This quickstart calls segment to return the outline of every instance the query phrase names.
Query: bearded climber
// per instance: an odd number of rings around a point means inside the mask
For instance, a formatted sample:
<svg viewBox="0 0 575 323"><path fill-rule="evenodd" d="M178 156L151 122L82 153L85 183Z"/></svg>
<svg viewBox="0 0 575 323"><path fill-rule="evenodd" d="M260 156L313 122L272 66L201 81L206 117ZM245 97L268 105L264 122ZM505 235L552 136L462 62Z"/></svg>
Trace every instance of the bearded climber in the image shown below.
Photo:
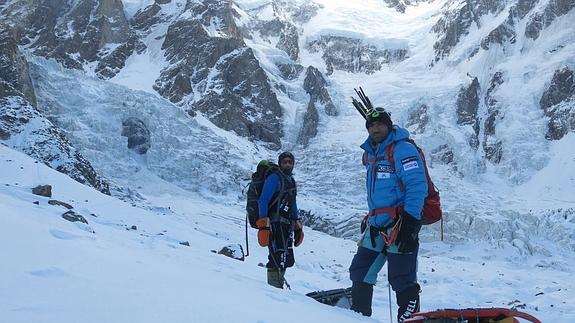
<svg viewBox="0 0 575 323"><path fill-rule="evenodd" d="M378 273L387 261L388 280L395 293L398 307L397 320L402 322L414 313L419 311L420 303L419 295L420 287L417 281L417 257L419 246L418 234L421 227L422 210L428 187L423 162L415 146L407 141L409 134L407 130L393 125L390 114L382 108L365 109L354 99L354 104L366 120L366 126L369 136L361 146L364 151L363 162L367 172L366 181L367 197L369 212L361 223L362 238L358 243L358 249L349 268L352 285L352 310L371 317L372 307L373 287L376 283ZM371 103L362 90L359 94L366 106L371 107Z"/></svg>
<svg viewBox="0 0 575 323"><path fill-rule="evenodd" d="M267 280L268 284L278 288L283 288L286 268L292 267L295 261L292 245L299 246L303 240L303 232L301 222L299 221L296 200L296 183L292 176L295 160L294 155L289 152L282 152L277 159L280 170L266 177L258 203L259 217L256 223L258 228L258 241L261 246L267 246L269 251L267 267Z"/></svg>

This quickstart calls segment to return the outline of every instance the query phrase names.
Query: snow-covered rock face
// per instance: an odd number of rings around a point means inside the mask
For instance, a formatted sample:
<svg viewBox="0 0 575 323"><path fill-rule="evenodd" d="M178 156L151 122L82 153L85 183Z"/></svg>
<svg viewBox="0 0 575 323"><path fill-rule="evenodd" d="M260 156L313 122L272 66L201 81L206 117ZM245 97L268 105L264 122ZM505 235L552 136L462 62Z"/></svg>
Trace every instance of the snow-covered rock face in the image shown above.
<svg viewBox="0 0 575 323"><path fill-rule="evenodd" d="M427 126L429 122L429 116L428 111L429 107L423 103L417 105L413 108L411 110L408 116L408 118L404 126L409 130L410 134L416 135L425 132Z"/></svg>
<svg viewBox="0 0 575 323"><path fill-rule="evenodd" d="M497 124L501 119L500 113L497 104L497 99L492 96L492 93L496 91L503 82L503 74L500 72L496 72L493 76L490 82L490 85L485 95L484 103L487 107L487 117L484 123L484 128L483 149L485 153L485 158L497 164L501 161L502 149L502 144L501 140L497 139L495 130Z"/></svg>
<svg viewBox="0 0 575 323"><path fill-rule="evenodd" d="M568 132L575 130L575 87L574 72L570 69L566 67L554 72L553 78L548 88L543 94L539 103L546 116L550 118L548 125L548 131L545 137L551 140L558 140L565 136Z"/></svg>
<svg viewBox="0 0 575 323"><path fill-rule="evenodd" d="M470 28L474 25L480 28L482 16L489 14L496 14L502 11L506 5L506 1L494 0L474 0L470 1L451 1L447 2L448 7L442 18L441 17L432 29L437 35L438 41L433 45L435 52L435 62L449 55L451 51L460 41L463 37L469 34Z"/></svg>
<svg viewBox="0 0 575 323"><path fill-rule="evenodd" d="M571 27L563 28L574 14L574 1L509 0L505 1L446 1L441 16L432 28L437 38L433 46L434 54L432 66L460 66L466 74L464 83L456 101L457 124L461 125L469 147L479 152L484 160L477 160L476 165L483 165L487 162L500 165L501 174L505 173L514 184L526 181L530 175L544 165L544 161L527 158L529 167L518 167L525 164L526 157L518 143L522 141L509 127L517 119L539 129L543 122L547 123L548 131L537 131L530 144L536 143L538 149L546 149L545 139L559 139L572 130L573 103L566 91L567 97L559 99L562 85L560 79L569 79L562 69L574 69L567 50L573 40ZM526 109L522 116L518 114L518 107ZM485 166L479 166L476 171L483 172ZM470 78L474 80L471 87L467 83ZM557 103L551 103L550 97L556 98ZM544 114L536 116L542 109Z"/></svg>
<svg viewBox="0 0 575 323"><path fill-rule="evenodd" d="M15 96L22 96L34 106L36 105L36 98L28 70L28 64L17 46L15 32L10 28L4 24L0 24L0 97Z"/></svg>
<svg viewBox="0 0 575 323"><path fill-rule="evenodd" d="M183 9L177 14L166 12L156 3L138 13L133 19L136 26L144 32L164 19L169 19L169 24L162 46L169 64L161 72L153 88L164 97L182 106L193 116L200 112L218 126L226 130L230 130L241 136L270 143L277 149L280 145L280 139L283 134L281 124L282 110L265 72L260 66L251 49L247 47L240 35L234 17L237 13L232 2L215 0L202 2L189 1L182 5Z"/></svg>
<svg viewBox="0 0 575 323"><path fill-rule="evenodd" d="M293 61L297 61L299 54L299 37L297 29L292 23L280 19L276 17L275 19L267 21L258 21L253 28L259 31L260 36L264 39L272 43L273 37L277 39L275 46L277 48L284 51Z"/></svg>
<svg viewBox="0 0 575 323"><path fill-rule="evenodd" d="M156 77L153 88L162 96L183 107L192 116L201 113L219 127L232 131L241 136L268 143L271 148L278 149L284 136L283 113L276 92L287 90L270 79L269 71L265 71L251 49L245 43L243 38L251 38L253 33L272 42L275 47L285 52L292 62L277 63L287 74L285 78L294 78L297 65L293 63L299 56L299 30L294 24L306 23L320 9L316 4L276 1L269 5L276 14L273 20L260 20L256 19L257 9L252 10L251 22L244 24L246 15L233 2L220 0L202 1L181 0L175 1L153 1L127 18L122 2L118 0L99 1L87 0L71 1L41 1L37 2L15 1L4 4L1 10L8 23L16 29L19 44L33 54L56 59L66 67L84 70L104 79L114 78L125 65L126 61L132 56L144 53L146 49L145 39L153 32L164 31L154 35L154 41L161 40L161 49L167 64Z"/></svg>
<svg viewBox="0 0 575 323"><path fill-rule="evenodd" d="M278 1L276 0L260 6L246 10L252 20L243 30L244 37L251 39L254 37L254 32L266 42L283 51L294 61L298 61L300 49L299 46L300 38L298 26L308 22L317 12L321 8L317 4L307 1Z"/></svg>
<svg viewBox="0 0 575 323"><path fill-rule="evenodd" d="M91 165L69 142L61 129L57 128L40 113L37 109L36 95L31 81L28 63L16 45L15 35L10 28L6 27L0 30L0 140L6 145L23 152L82 183L91 186L104 193L109 194L108 183L98 174L94 170Z"/></svg>
<svg viewBox="0 0 575 323"><path fill-rule="evenodd" d="M327 115L332 116L336 116L338 112L326 88L327 84L321 72L312 66L307 69L303 87L310 96L310 100L308 104L307 110L303 118L304 122L300 133L298 137L298 143L306 146L309 142L309 140L317 135L318 129L319 117L318 108L322 108L323 112Z"/></svg>
<svg viewBox="0 0 575 323"><path fill-rule="evenodd" d="M479 132L479 120L477 115L479 107L479 83L477 78L474 78L470 85L461 89L456 102L457 107L456 111L457 115L457 124L462 125L470 125L473 130L473 134L469 139L469 144L472 148L477 149L479 144L478 138Z"/></svg>
<svg viewBox="0 0 575 323"><path fill-rule="evenodd" d="M372 74L377 71L381 70L384 65L399 62L405 59L407 55L407 49L381 49L369 44L363 44L362 40L347 37L337 36L323 36L317 40L311 41L308 45L310 52L314 53L321 52L326 65L328 74L332 74L334 69L356 73L361 73Z"/></svg>
<svg viewBox="0 0 575 323"><path fill-rule="evenodd" d="M145 154L151 146L150 133L147 127L143 121L134 117L130 117L122 122L123 129L121 135L128 138L128 148L133 150L139 154Z"/></svg>
<svg viewBox="0 0 575 323"><path fill-rule="evenodd" d="M16 96L0 97L0 141L12 148L21 151L56 170L69 176L79 182L93 187L106 194L110 194L108 183L94 171L91 165L69 142L62 131L44 117L22 97Z"/></svg>
<svg viewBox="0 0 575 323"><path fill-rule="evenodd" d="M405 13L407 7L410 6L416 5L420 3L427 2L431 1L429 0L383 0L389 7L393 8L399 12L401 13Z"/></svg>
<svg viewBox="0 0 575 323"><path fill-rule="evenodd" d="M374 103L389 108L396 124L407 127L426 153L446 203L454 229L467 229L464 214L481 217L477 209L499 209L515 185L528 182L556 158L549 152L553 145L564 145L574 130L572 77L575 40L571 22L575 17L572 1L538 0L472 0L468 1L366 0L361 7L340 1L324 0L310 1L197 0L124 1L124 8L118 1L35 1L14 0L0 2L1 20L13 25L17 41L2 47L1 51L19 44L34 63L32 80L37 91L26 90L25 72L14 78L12 65L0 65L6 84L18 84L19 88L3 86L3 94L24 97L33 106L32 92L38 99L37 110L58 126L98 171L130 189L131 178L157 177L183 188L211 196L221 194L237 199L242 182L260 158L275 158L277 148L294 150L298 156L297 179L301 182L302 209L314 214L323 230L349 237L357 233L357 220L365 211L364 182L358 146L366 137L364 122L349 103L354 87L363 86ZM99 83L35 59L34 55L56 58L66 66L75 67L130 88L152 92L143 94L104 82ZM510 186L491 183L479 188L472 185L495 178ZM497 194L492 186L506 187Z"/></svg>
<svg viewBox="0 0 575 323"><path fill-rule="evenodd" d="M115 75L124 65L126 58L132 54L136 45L136 39L131 31L123 10L122 0L106 0L102 1L88 0L67 1L59 0L43 1L16 1L6 6L2 12L2 16L7 18L7 22L18 30L19 44L28 48L35 54L49 58L54 58L68 68L83 69L94 73L102 78L109 78Z"/></svg>
<svg viewBox="0 0 575 323"><path fill-rule="evenodd" d="M245 180L249 178L251 165L263 157L249 142L215 127L204 118L192 118L182 109L155 95L131 90L119 85L88 77L80 73L60 72L57 64L41 59L31 61L31 74L35 81L39 105L43 109L42 113L60 127L66 129L73 146L82 147L82 153L92 164L98 172L113 180L112 194L132 199L137 197L137 191L142 188L161 193L161 185L174 185L187 190L202 193L205 197L218 199L218 203L236 202Z"/></svg>
<svg viewBox="0 0 575 323"><path fill-rule="evenodd" d="M525 35L529 38L534 39L534 40L538 38L542 30L550 26L553 21L562 16L566 14L575 7L575 1L571 0L550 0L543 11L539 12L532 16L527 26L526 25Z"/></svg>

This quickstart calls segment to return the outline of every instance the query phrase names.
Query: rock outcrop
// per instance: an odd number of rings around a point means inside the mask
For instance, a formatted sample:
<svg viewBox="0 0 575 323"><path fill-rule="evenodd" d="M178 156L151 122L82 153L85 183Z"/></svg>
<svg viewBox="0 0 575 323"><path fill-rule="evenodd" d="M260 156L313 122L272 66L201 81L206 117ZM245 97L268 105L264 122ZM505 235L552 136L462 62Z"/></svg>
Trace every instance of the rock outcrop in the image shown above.
<svg viewBox="0 0 575 323"><path fill-rule="evenodd" d="M399 12L401 13L405 13L407 7L409 6L416 5L419 3L423 2L427 2L430 0L384 0L383 2L387 4L390 7L395 9Z"/></svg>
<svg viewBox="0 0 575 323"><path fill-rule="evenodd" d="M479 97L480 89L478 79L475 77L469 86L461 88L456 102L457 124L460 125L470 125L473 130L473 134L469 139L470 146L477 150L479 143L478 137L480 129L479 124L478 111L480 102Z"/></svg>
<svg viewBox="0 0 575 323"><path fill-rule="evenodd" d="M310 102L314 101L313 102L322 106L325 113L330 116L337 116L338 114L337 109L333 103L330 95L327 89L327 83L321 72L316 68L311 66L307 68L306 77L304 83L304 88L310 96Z"/></svg>
<svg viewBox="0 0 575 323"><path fill-rule="evenodd" d="M575 6L575 0L550 0L544 10L532 16L525 29L525 36L529 38L534 40L538 38L542 30L549 26L554 21L558 18L566 14L572 10Z"/></svg>
<svg viewBox="0 0 575 323"><path fill-rule="evenodd" d="M428 112L428 106L423 103L419 104L410 109L407 120L404 126L409 130L411 134L420 134L425 131L430 119Z"/></svg>
<svg viewBox="0 0 575 323"><path fill-rule="evenodd" d="M455 9L447 9L444 14L433 27L431 30L437 34L438 39L433 46L435 51L435 60L436 62L448 56L453 48L458 44L463 37L469 34L470 27L474 24L481 28L480 19L483 15L490 13L495 14L501 12L505 7L505 2L497 0L471 0L463 2L459 5L454 6Z"/></svg>
<svg viewBox="0 0 575 323"><path fill-rule="evenodd" d="M297 29L293 24L287 21L277 18L272 20L260 22L255 28L259 31L261 37L271 42L275 40L275 47L283 51L295 62L299 56L299 37Z"/></svg>
<svg viewBox="0 0 575 323"><path fill-rule="evenodd" d="M16 30L19 44L24 46L34 54L48 58L54 58L68 68L81 69L89 69L88 64L95 63L96 67L94 71L99 77L106 79L114 76L124 65L126 60L133 52L138 41L131 29L125 16L121 0L105 0L101 1L91 0L68 1L60 0L40 0L38 1L16 1L6 6L2 11L2 15L8 19L7 23Z"/></svg>
<svg viewBox="0 0 575 323"><path fill-rule="evenodd" d="M89 185L106 194L110 194L108 183L98 175L91 165L69 142L62 131L45 118L28 102L22 97L18 96L0 97L0 137L6 145L14 149L21 151L54 169L69 176L82 184Z"/></svg>
<svg viewBox="0 0 575 323"><path fill-rule="evenodd" d="M498 102L494 96L495 91L496 92L500 85L504 83L503 74L502 72L496 72L493 76L490 82L490 86L485 95L484 102L487 107L487 118L485 119L484 126L483 149L485 154L485 158L495 163L499 163L501 160L503 149L502 141L496 137L496 125L501 118L498 106Z"/></svg>
<svg viewBox="0 0 575 323"><path fill-rule="evenodd" d="M122 125L123 127L121 135L128 138L128 142L127 147L132 150L138 154L145 154L151 146L151 134L146 125L143 121L133 117L123 120Z"/></svg>
<svg viewBox="0 0 575 323"><path fill-rule="evenodd" d="M337 36L321 36L319 39L311 41L307 45L310 52L314 53L321 52L323 60L325 61L328 75L333 73L334 69L355 73L362 73L371 74L380 70L384 65L396 63L405 60L408 52L406 48L381 49L371 44L365 44L362 40L347 37Z"/></svg>
<svg viewBox="0 0 575 323"><path fill-rule="evenodd" d="M28 64L24 57L20 51L16 42L16 32L7 25L0 24L0 98L11 96L20 96L27 100L31 105L36 106L36 98L29 72Z"/></svg>
<svg viewBox="0 0 575 323"><path fill-rule="evenodd" d="M520 0L510 8L508 17L503 23L490 32L488 36L481 41L481 49L487 50L494 45L500 45L506 52L507 45L516 43L517 37L517 33L518 21L523 19L534 9L538 2L537 0Z"/></svg>
<svg viewBox="0 0 575 323"><path fill-rule="evenodd" d="M555 72L551 81L547 89L543 94L540 100L539 104L545 115L549 118L548 127L546 138L550 140L558 140L565 136L569 131L575 131L575 89L574 74L573 70L567 67L563 67Z"/></svg>
<svg viewBox="0 0 575 323"><path fill-rule="evenodd" d="M14 31L6 27L0 33L0 139L11 148L21 151L82 183L93 187L104 193L109 194L108 183L98 175L89 162L70 144L61 130L56 127L40 113L36 107L36 97L29 73L28 63L18 48Z"/></svg>
<svg viewBox="0 0 575 323"><path fill-rule="evenodd" d="M337 116L337 109L333 103L330 95L327 90L327 84L321 72L317 68L310 66L307 70L304 82L304 88L310 97L308 104L307 110L304 116L304 121L298 139L298 143L306 146L309 142L309 140L317 135L319 116L318 110L320 107L327 116Z"/></svg>
<svg viewBox="0 0 575 323"><path fill-rule="evenodd" d="M184 107L191 116L201 113L222 129L233 131L241 136L270 143L272 147L279 148L283 132L281 124L282 110L266 74L259 64L251 49L247 47L242 38L233 17L237 14L231 2L222 0L214 0L202 2L188 2L185 9L175 21L168 28L162 47L170 65L163 69L153 88L164 97L175 103Z"/></svg>

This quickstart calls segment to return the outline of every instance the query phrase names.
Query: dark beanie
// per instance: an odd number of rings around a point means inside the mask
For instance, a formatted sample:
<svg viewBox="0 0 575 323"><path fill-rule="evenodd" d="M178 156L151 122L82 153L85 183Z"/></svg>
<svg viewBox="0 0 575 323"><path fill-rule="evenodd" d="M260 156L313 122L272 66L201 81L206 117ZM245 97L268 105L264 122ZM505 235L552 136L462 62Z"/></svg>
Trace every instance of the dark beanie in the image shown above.
<svg viewBox="0 0 575 323"><path fill-rule="evenodd" d="M291 152L287 151L286 151L282 153L278 156L278 164L281 164L281 161L286 158L290 158L291 159L295 162L295 160L294 156Z"/></svg>
<svg viewBox="0 0 575 323"><path fill-rule="evenodd" d="M390 114L384 109L380 107L377 107L371 112L367 115L366 122L366 128L369 128L370 124L377 121L383 123L387 126L390 131L393 129L393 123L391 119Z"/></svg>

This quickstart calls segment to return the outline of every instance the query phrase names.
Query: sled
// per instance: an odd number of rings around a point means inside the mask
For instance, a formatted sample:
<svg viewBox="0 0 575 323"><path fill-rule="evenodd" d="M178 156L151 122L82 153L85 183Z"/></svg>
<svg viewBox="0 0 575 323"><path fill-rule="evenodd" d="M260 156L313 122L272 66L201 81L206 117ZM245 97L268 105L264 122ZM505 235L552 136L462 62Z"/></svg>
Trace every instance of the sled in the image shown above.
<svg viewBox="0 0 575 323"><path fill-rule="evenodd" d="M324 291L319 291L311 292L306 295L324 304L348 309L351 308L352 301L351 294L351 287L348 288L336 289Z"/></svg>
<svg viewBox="0 0 575 323"><path fill-rule="evenodd" d="M468 309L444 309L433 311L416 313L410 318L403 321L406 323L464 323L470 322L485 323L519 323L518 318L526 320L533 323L541 323L541 321L529 314L515 310L503 308L470 308Z"/></svg>

